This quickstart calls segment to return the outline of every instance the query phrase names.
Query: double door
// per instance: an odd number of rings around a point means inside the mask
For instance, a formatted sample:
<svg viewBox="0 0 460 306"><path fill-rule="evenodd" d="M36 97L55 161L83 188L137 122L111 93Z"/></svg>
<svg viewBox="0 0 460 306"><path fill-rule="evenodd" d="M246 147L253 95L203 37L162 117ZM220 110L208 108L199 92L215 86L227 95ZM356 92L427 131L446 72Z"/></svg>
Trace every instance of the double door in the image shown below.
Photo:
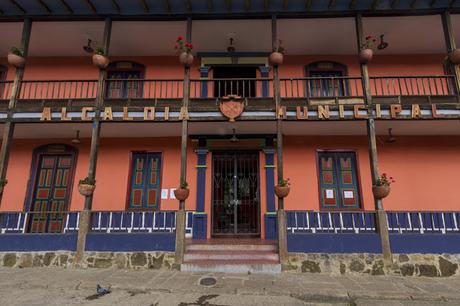
<svg viewBox="0 0 460 306"><path fill-rule="evenodd" d="M259 170L259 163L258 152L213 152L213 182L212 205L212 232L213 236L256 236L260 235L260 211Z"/></svg>

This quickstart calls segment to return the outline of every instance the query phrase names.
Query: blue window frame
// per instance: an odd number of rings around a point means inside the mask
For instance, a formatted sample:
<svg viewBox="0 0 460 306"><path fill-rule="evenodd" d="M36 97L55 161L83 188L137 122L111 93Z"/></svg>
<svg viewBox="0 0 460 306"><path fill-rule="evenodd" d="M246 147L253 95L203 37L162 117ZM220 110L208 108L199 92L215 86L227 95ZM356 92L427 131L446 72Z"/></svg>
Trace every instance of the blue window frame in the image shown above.
<svg viewBox="0 0 460 306"><path fill-rule="evenodd" d="M334 152L322 151L318 153L318 162L320 193L320 201L322 209L357 209L361 207L356 154L355 152Z"/></svg>
<svg viewBox="0 0 460 306"><path fill-rule="evenodd" d="M132 156L130 180L131 181L130 186L128 206L129 209L157 209L159 206L161 195L161 153L143 153L133 153Z"/></svg>

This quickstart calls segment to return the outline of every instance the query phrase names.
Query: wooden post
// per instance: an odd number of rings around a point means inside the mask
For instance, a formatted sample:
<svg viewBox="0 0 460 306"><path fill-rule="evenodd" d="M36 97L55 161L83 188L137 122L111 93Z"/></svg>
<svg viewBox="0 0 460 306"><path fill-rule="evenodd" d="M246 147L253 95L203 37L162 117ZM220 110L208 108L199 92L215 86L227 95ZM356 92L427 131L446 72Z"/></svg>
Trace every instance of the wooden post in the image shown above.
<svg viewBox="0 0 460 306"><path fill-rule="evenodd" d="M16 72L11 95L8 106L6 122L5 121L2 139L2 143L0 151L0 181L6 181L6 176L9 158L11 144L13 139L15 124L12 120L12 117L16 103L20 93L21 87L21 83L23 78L24 72L24 67L16 68ZM22 35L20 48L23 50L23 56L27 59L32 23L30 18L26 18L23 23ZM2 191L0 194L0 200L3 194Z"/></svg>
<svg viewBox="0 0 460 306"><path fill-rule="evenodd" d="M371 168L372 184L375 185L379 177L378 164L377 144L376 143L375 124L374 115L372 111L372 98L367 64L360 64L361 70L362 83L364 94L364 99L368 107L367 131L370 163ZM383 256L386 264L392 264L392 257L389 238L388 224L386 214L383 208L383 204L381 199L376 199L374 196L377 224L377 229L380 236ZM358 14L355 19L358 52L359 52L363 43L363 31L362 18L361 14Z"/></svg>
<svg viewBox="0 0 460 306"><path fill-rule="evenodd" d="M277 178L278 182L283 179L283 145L282 122L282 118L277 114L281 106L280 83L278 66L273 66L274 88L274 94L276 114L277 146ZM287 234L286 225L286 217L284 207L284 199L279 197L278 198L277 220L278 230L278 245L280 262L282 266L288 264ZM272 47L274 51L278 43L277 30L277 21L276 16L272 16Z"/></svg>
<svg viewBox="0 0 460 306"><path fill-rule="evenodd" d="M90 152L89 161L88 178L94 180L96 175L97 158L100 138L101 122L100 117L104 102L106 71L101 69L99 75L96 99L95 104L95 115L93 119ZM80 212L79 223L79 228L77 242L77 246L74 264L75 267L81 267L82 265L85 250L86 240L86 236L91 227L91 213L93 198L92 194L85 197L85 201L84 210ZM108 55L109 51L112 23L111 18L106 18L105 23L103 41L102 47L103 47L106 55Z"/></svg>
<svg viewBox="0 0 460 306"><path fill-rule="evenodd" d="M455 33L452 27L451 17L449 12L445 11L442 15L442 20L443 28L445 39L446 49L447 53L449 53L456 49ZM460 65L451 63L453 72L455 76L455 87L458 100L459 104L460 102Z"/></svg>
<svg viewBox="0 0 460 306"><path fill-rule="evenodd" d="M176 216L176 234L175 257L175 264L179 265L183 262L183 258L185 249L185 230L186 222L185 201L179 201L179 209ZM181 157L180 180L180 185L183 185L187 180L186 176L187 160L188 123L188 119L185 115L182 121L181 138ZM188 110L190 94L190 67L186 66L184 68L184 87L182 108ZM186 41L191 43L192 35L192 18L187 18L187 26Z"/></svg>

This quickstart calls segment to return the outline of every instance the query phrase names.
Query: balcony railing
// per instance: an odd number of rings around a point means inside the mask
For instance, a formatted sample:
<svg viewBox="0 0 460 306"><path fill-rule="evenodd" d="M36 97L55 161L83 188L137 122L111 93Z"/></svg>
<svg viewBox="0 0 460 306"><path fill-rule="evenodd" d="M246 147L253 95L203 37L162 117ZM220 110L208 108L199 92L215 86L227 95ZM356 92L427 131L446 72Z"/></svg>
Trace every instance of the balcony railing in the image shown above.
<svg viewBox="0 0 460 306"><path fill-rule="evenodd" d="M460 212L387 212L388 223L390 232L399 233L439 233L443 234L450 233L460 233Z"/></svg>
<svg viewBox="0 0 460 306"><path fill-rule="evenodd" d="M25 80L21 82L21 88L19 96L19 100L92 100L96 98L97 90L97 81L93 80L51 80L35 81Z"/></svg>
<svg viewBox="0 0 460 306"><path fill-rule="evenodd" d="M283 99L329 100L333 99L337 101L345 99L362 99L364 95L362 77L320 77L316 78L280 78L280 94ZM398 97L413 96L436 97L449 97L458 96L455 77L451 75L436 76L412 76L370 77L370 84L371 94L376 97ZM105 100L149 100L164 99L179 100L183 98L184 90L184 81L180 79L110 79L105 81ZM190 99L215 99L230 95L236 95L246 98L274 98L273 79L267 78L217 79L204 78L206 79L191 79L190 84ZM97 80L26 80L21 82L19 100L45 101L52 100L95 100L97 93ZM12 81L2 81L0 85L0 100L7 100L11 97Z"/></svg>
<svg viewBox="0 0 460 306"><path fill-rule="evenodd" d="M374 96L452 96L456 95L455 77L450 75L446 75L444 76L406 76L384 77L370 77L370 84L371 94Z"/></svg>
<svg viewBox="0 0 460 306"><path fill-rule="evenodd" d="M42 211L38 212L4 212L0 213L0 234L15 233L63 233L77 231L79 224L79 212L45 212Z"/></svg>

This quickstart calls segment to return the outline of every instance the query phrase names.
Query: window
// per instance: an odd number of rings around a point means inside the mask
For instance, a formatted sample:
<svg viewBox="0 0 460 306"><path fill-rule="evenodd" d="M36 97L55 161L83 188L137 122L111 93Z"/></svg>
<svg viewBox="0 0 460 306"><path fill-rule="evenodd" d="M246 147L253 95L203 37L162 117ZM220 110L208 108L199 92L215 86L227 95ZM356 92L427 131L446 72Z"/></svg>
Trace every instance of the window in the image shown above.
<svg viewBox="0 0 460 306"><path fill-rule="evenodd" d="M132 160L130 180L130 191L128 207L130 209L154 209L159 208L161 181L161 153L132 153Z"/></svg>
<svg viewBox="0 0 460 306"><path fill-rule="evenodd" d="M107 98L115 99L138 98L142 98L143 94L143 85L144 83L142 79L144 74L144 66L142 65L130 62L116 62L110 64L108 68L107 79L108 77L107 86Z"/></svg>
<svg viewBox="0 0 460 306"><path fill-rule="evenodd" d="M348 88L347 80L344 78L347 74L346 66L332 62L317 62L311 64L306 67L306 75L309 79L308 80L307 88L309 91L311 97L328 97L347 96Z"/></svg>
<svg viewBox="0 0 460 306"><path fill-rule="evenodd" d="M6 84L3 82L6 80L7 72L7 67L0 65L0 101L1 99L5 99L9 98L7 96Z"/></svg>
<svg viewBox="0 0 460 306"><path fill-rule="evenodd" d="M318 153L318 162L320 189L320 199L321 207L327 209L355 209L360 208L360 196L357 169L357 162L355 152L332 152L322 151Z"/></svg>

